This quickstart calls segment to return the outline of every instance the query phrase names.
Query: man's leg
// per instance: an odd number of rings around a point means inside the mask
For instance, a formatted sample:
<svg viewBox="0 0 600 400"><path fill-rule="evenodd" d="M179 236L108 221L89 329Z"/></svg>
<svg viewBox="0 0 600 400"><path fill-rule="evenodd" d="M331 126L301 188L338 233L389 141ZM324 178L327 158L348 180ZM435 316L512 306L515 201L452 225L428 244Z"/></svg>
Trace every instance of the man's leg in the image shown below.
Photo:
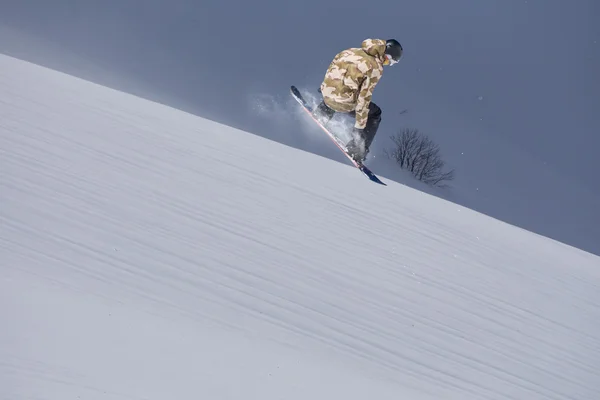
<svg viewBox="0 0 600 400"><path fill-rule="evenodd" d="M361 135L361 138L364 144L363 146L357 145L354 139L351 139L347 145L349 153L359 162L364 162L368 153L369 153L370 147L374 139L381 121L381 110L375 103L371 102L369 108L368 119L365 127ZM355 111L350 114L355 117Z"/></svg>
<svg viewBox="0 0 600 400"><path fill-rule="evenodd" d="M369 108L368 119L364 130L365 152L365 156L369 151L369 149L375 137L381 121L381 109L375 103L371 102Z"/></svg>

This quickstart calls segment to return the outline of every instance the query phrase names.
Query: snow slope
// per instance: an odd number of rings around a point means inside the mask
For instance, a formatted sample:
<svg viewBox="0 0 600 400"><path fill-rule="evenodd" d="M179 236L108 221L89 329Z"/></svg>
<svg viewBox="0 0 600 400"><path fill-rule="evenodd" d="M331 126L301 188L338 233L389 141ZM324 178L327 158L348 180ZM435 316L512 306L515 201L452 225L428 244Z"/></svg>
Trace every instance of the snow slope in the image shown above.
<svg viewBox="0 0 600 400"><path fill-rule="evenodd" d="M352 167L160 105L5 56L0 56L0 382L0 399L447 399L600 399L600 258L393 182L386 187L373 184Z"/></svg>
<svg viewBox="0 0 600 400"><path fill-rule="evenodd" d="M388 179L412 186L509 223L600 256L600 182L599 178L600 118L596 117L600 96L597 73L600 68L600 31L597 27L597 0L495 1L462 0L450 3L446 0L377 0L378 7L364 7L364 0L329 0L325 10L320 0L276 1L104 0L100 3L69 0L3 1L0 13L0 52L176 108L344 163L345 159L313 127L307 129L293 116L298 107L287 91L292 83L314 95L334 54L369 37L396 37L407 51L401 63L386 70L382 83L377 86L374 100L383 110L383 122L371 149L369 165L387 174ZM418 129L439 144L444 160L457 172L449 190L431 191L381 155L393 145L389 136L404 127ZM224 45L200 46L201 37ZM286 55L278 51L265 57L273 49L295 49ZM290 29L290 23L297 27L316 27L320 29Z"/></svg>

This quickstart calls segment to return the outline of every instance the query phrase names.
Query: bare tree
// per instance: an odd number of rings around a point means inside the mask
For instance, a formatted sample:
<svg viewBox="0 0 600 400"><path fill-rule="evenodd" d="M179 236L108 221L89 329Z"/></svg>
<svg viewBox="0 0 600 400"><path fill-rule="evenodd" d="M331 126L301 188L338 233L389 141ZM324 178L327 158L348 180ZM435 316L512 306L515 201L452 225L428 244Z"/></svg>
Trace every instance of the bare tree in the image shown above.
<svg viewBox="0 0 600 400"><path fill-rule="evenodd" d="M400 167L411 172L417 179L433 186L446 186L442 183L454 179L454 170L443 172L445 164L441 157L439 146L426 136L415 129L410 129L406 128L399 133L390 137L395 145L391 151L383 150L386 156L396 161Z"/></svg>

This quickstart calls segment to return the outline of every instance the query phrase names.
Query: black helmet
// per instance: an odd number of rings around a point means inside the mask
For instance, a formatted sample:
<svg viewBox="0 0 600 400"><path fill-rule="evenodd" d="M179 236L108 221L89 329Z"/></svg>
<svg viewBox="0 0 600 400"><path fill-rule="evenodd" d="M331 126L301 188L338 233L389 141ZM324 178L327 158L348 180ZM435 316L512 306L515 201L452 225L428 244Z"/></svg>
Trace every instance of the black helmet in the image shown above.
<svg viewBox="0 0 600 400"><path fill-rule="evenodd" d="M391 56L391 57L394 62L395 63L399 61L403 53L403 49L401 45L397 40L393 39L390 39L386 41L386 47L385 54Z"/></svg>

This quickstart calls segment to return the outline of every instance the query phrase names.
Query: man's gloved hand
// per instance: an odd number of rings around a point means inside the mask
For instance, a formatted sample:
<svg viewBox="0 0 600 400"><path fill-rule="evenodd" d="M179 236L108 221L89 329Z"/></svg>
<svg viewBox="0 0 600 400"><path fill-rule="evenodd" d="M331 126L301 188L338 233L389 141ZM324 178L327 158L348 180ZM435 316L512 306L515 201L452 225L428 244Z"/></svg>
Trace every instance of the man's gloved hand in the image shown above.
<svg viewBox="0 0 600 400"><path fill-rule="evenodd" d="M360 129L355 127L353 127L353 132L352 130L353 137L364 138L365 136L365 134L364 129Z"/></svg>

